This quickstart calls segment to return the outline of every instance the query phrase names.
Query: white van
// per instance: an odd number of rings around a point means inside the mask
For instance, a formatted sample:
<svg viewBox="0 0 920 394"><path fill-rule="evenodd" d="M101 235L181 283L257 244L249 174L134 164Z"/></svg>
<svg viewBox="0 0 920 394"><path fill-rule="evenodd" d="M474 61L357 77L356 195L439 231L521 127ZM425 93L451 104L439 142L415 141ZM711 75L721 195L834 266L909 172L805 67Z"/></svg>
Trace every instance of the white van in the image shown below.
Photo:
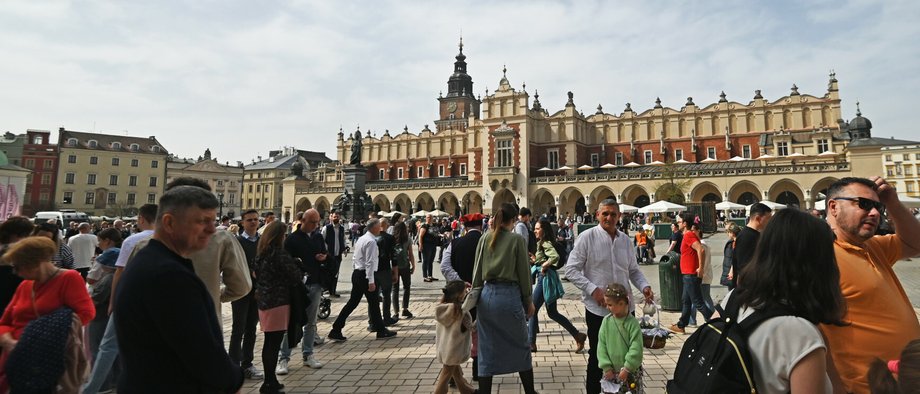
<svg viewBox="0 0 920 394"><path fill-rule="evenodd" d="M63 210L59 211L49 211L37 212L33 221L36 223L42 223L51 220L55 220L59 227L63 229L69 228L70 223L75 222L80 223L89 221L89 217L85 213L72 210Z"/></svg>

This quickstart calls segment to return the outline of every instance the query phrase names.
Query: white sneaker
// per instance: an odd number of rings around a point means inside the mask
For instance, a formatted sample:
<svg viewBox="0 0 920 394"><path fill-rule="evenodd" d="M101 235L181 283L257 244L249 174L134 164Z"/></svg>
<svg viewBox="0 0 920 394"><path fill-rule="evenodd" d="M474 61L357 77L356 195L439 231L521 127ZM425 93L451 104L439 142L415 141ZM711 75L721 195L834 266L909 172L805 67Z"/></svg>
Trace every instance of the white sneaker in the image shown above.
<svg viewBox="0 0 920 394"><path fill-rule="evenodd" d="M326 339L320 336L315 336L314 339L314 346L319 346L324 344Z"/></svg>
<svg viewBox="0 0 920 394"><path fill-rule="evenodd" d="M322 368L323 364L316 360L314 356L311 354L303 361L303 365L313 369L318 369Z"/></svg>
<svg viewBox="0 0 920 394"><path fill-rule="evenodd" d="M254 365L244 369L244 375L246 379L256 380L260 380L264 378L264 376L262 372L257 368Z"/></svg>
<svg viewBox="0 0 920 394"><path fill-rule="evenodd" d="M288 366L288 360L286 360L282 359L281 361L280 359L276 368L276 374L279 375L287 375L289 371Z"/></svg>

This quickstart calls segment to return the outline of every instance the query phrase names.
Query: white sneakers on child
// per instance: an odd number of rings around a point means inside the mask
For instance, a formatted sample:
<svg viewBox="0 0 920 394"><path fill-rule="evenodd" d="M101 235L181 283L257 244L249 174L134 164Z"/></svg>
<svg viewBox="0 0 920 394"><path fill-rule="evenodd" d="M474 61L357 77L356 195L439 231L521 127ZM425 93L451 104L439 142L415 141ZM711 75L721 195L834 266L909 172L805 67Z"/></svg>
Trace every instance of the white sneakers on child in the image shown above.
<svg viewBox="0 0 920 394"><path fill-rule="evenodd" d="M303 365L313 369L318 369L322 368L323 364L320 362L311 354L304 359L303 364Z"/></svg>
<svg viewBox="0 0 920 394"><path fill-rule="evenodd" d="M288 364L288 360L283 359L279 361L275 371L277 375L286 375L289 373Z"/></svg>

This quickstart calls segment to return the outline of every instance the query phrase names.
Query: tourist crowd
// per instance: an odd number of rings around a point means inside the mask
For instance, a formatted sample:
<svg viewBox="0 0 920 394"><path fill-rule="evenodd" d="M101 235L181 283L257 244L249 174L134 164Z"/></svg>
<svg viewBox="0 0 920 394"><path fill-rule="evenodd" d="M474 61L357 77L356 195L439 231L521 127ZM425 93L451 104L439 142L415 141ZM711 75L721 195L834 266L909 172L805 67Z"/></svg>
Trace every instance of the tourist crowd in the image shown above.
<svg viewBox="0 0 920 394"><path fill-rule="evenodd" d="M135 226L82 224L34 223L23 217L12 217L0 224L0 307L0 392L238 392L245 379L262 380L261 393L285 392L278 375L289 374L292 350L300 345L303 367L323 368L315 349L326 341L347 341L343 331L351 314L364 302L368 313L367 327L380 340L398 335L392 328L401 319L411 319L411 278L420 262L424 282L438 281L433 268L438 262L445 284L434 315L437 361L444 365L432 391L445 394L452 385L462 393L491 392L494 376L516 373L526 394L536 392L532 354L537 351L541 308L572 337L575 351L589 353L584 378L587 393L642 389L643 333L635 311L637 305L653 305L656 295L638 265L655 258L652 217L623 216L614 198L601 201L594 215L533 216L529 209L503 203L488 217L475 213L449 218L372 215L347 222L336 211L323 218L315 208L299 213L290 225L250 209L235 222L214 219L219 203L204 180L180 177L169 184L159 203L141 206ZM731 290L718 304L709 296L713 280L712 249L705 239L699 217L688 212L675 216L666 251L677 259L682 286L681 315L670 330L680 335L728 318L760 323L744 334L754 367L749 380L759 393L818 392L895 393L915 389L920 331L917 316L892 266L899 260L920 255L920 223L884 179L843 178L829 187L823 216L791 208L775 212L761 203L752 205L746 226L725 225L728 240L714 278ZM349 295L326 336L316 331L318 317L338 291L340 265L349 253L352 257ZM580 328L558 310L563 278L580 290L586 327ZM224 343L221 304L231 302L232 322L228 348ZM254 362L258 331L262 331L261 371ZM477 388L464 377L463 367L470 359ZM683 377L677 375L668 389L678 391ZM575 225L594 221L595 225L575 233ZM883 220L893 233L877 235Z"/></svg>

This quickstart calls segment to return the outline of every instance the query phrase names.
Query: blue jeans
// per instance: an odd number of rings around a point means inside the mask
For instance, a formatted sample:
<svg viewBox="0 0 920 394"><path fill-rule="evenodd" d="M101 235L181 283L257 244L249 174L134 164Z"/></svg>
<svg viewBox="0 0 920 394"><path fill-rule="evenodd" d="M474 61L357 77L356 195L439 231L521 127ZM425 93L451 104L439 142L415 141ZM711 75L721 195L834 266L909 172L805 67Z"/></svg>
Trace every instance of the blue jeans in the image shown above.
<svg viewBox="0 0 920 394"><path fill-rule="evenodd" d="M536 336L539 332L538 312L545 302L543 292L543 274L541 271L536 278L536 284L533 290L532 298L534 303L535 311L528 324L528 331L530 343L533 344L536 340ZM562 326L573 337L578 334L578 330L565 316L558 312L556 301L545 304L548 316Z"/></svg>
<svg viewBox="0 0 920 394"><path fill-rule="evenodd" d="M323 290L320 284L306 284L309 301L306 308L307 322L303 328L302 351L304 359L313 354L314 341L317 325L317 314ZM287 334L286 332L282 341L279 353L279 360L290 360L292 351L288 346Z"/></svg>
<svg viewBox="0 0 920 394"><path fill-rule="evenodd" d="M110 315L101 341L98 350L89 379L83 387L83 392L87 394L93 394L97 393L105 382L119 353L115 325L114 314Z"/></svg>
<svg viewBox="0 0 920 394"><path fill-rule="evenodd" d="M701 284L701 290L702 298L704 302L708 307L711 311L715 311L714 305L713 301L711 297L711 284ZM696 315L698 314L696 310L698 307L694 304L693 308L691 308L691 313L689 321L689 325L696 325L697 323Z"/></svg>
<svg viewBox="0 0 920 394"><path fill-rule="evenodd" d="M703 316L707 322L711 317L714 311L703 301L701 286L702 279L694 274L689 275L685 274L681 276L683 280L682 305L682 311L681 316L677 324L678 327L683 328L687 326L691 317L692 311L696 308Z"/></svg>

